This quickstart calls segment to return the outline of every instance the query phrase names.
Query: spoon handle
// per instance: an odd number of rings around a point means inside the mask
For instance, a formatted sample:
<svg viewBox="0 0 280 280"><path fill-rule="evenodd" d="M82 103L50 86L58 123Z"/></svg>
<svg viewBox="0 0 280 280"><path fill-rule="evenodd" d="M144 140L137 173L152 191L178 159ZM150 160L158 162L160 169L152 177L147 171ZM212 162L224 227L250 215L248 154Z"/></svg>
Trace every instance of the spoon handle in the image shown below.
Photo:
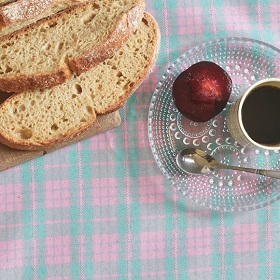
<svg viewBox="0 0 280 280"><path fill-rule="evenodd" d="M276 178L276 179L280 179L280 172L278 171L268 170L258 169L248 168L233 166L224 165L220 164L215 164L217 165L213 165L209 168L220 169L224 169L237 170L246 172L251 173L262 175L269 177Z"/></svg>
<svg viewBox="0 0 280 280"><path fill-rule="evenodd" d="M258 172L256 174L264 175L265 176L274 178L279 179L280 179L280 172L271 170L266 170L258 169Z"/></svg>

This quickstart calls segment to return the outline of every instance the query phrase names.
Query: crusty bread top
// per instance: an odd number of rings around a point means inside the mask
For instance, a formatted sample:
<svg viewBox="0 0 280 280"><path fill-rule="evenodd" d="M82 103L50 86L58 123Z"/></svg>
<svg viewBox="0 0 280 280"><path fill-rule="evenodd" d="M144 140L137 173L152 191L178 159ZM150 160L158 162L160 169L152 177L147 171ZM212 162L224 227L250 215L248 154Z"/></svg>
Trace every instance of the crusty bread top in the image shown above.
<svg viewBox="0 0 280 280"><path fill-rule="evenodd" d="M8 4L9 3L17 1L15 0L0 0L0 6L3 6Z"/></svg>
<svg viewBox="0 0 280 280"><path fill-rule="evenodd" d="M73 137L91 125L97 114L105 114L116 110L122 106L150 72L155 63L158 54L160 35L157 24L151 15L145 13L144 17L138 28L123 47L111 58L102 63L79 76L73 75L68 81L63 84L50 89L39 91L32 91L16 94L4 102L0 107L0 141L13 148L31 150L40 150L53 145L58 142L66 140Z"/></svg>
<svg viewBox="0 0 280 280"><path fill-rule="evenodd" d="M87 0L17 0L17 1L10 3L9 2L2 6L0 6L0 37L1 37L26 26L43 18L63 10L72 6L78 3L84 2Z"/></svg>
<svg viewBox="0 0 280 280"><path fill-rule="evenodd" d="M78 5L54 15L4 37L0 45L0 89L4 91L19 92L30 89L47 88L63 83L70 75L70 70L75 71L78 75L101 62L115 53L129 37L131 33L135 30L143 15L145 4L144 0L95 0Z"/></svg>

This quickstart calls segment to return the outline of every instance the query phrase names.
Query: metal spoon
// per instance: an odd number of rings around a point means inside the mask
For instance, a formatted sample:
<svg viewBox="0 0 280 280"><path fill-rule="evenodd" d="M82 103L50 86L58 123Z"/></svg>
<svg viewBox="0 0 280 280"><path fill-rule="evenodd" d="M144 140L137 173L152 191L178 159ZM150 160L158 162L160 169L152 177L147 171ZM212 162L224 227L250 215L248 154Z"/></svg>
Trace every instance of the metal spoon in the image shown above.
<svg viewBox="0 0 280 280"><path fill-rule="evenodd" d="M219 163L211 156L205 152L201 150L194 148L190 148L188 149L184 149L179 152L176 157L176 161L178 165L181 169L187 173L194 174L206 174L214 171L217 169L224 169L237 170L257 174L266 176L274 178L280 179L280 172L271 170L264 170L260 169L246 168L234 166L224 165Z"/></svg>

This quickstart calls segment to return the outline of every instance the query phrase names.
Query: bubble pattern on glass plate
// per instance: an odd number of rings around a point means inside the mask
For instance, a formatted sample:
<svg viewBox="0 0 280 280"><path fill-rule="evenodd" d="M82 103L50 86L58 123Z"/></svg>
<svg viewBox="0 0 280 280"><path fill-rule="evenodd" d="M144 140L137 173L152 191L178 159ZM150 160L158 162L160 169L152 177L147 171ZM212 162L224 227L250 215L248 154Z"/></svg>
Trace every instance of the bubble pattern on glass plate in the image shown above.
<svg viewBox="0 0 280 280"><path fill-rule="evenodd" d="M258 80L270 77L280 77L280 51L272 46L258 41L244 38L226 38L200 44L187 51L170 66L159 82L154 92L151 100L148 118L148 131L151 148L155 159L160 169L173 185L177 189L185 196L204 206L221 211L240 211L251 210L263 207L279 199L279 180L237 171L221 170L205 176L191 175L186 174L177 166L175 157L180 149L188 147L197 147L211 154L221 163L240 166L246 166L254 168L273 169L277 170L280 162L280 156L279 151L269 151L258 149L250 149L242 147L232 138L228 131L225 117L229 107L242 93L245 89ZM206 123L198 123L190 121L179 113L173 102L172 95L172 86L177 76L193 64L202 60L214 61L229 73L233 82L233 90L226 107L218 116Z"/></svg>

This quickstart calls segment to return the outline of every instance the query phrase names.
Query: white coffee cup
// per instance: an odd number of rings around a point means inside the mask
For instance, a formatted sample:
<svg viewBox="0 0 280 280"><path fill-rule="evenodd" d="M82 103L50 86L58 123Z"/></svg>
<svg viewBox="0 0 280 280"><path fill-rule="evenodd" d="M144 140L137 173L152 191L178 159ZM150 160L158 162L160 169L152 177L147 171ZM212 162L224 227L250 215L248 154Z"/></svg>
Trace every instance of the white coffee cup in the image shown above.
<svg viewBox="0 0 280 280"><path fill-rule="evenodd" d="M268 78L259 81L250 86L238 100L233 104L231 106L227 115L227 123L228 129L231 135L241 146L251 148L260 148L270 150L280 150L280 79L276 78Z"/></svg>

